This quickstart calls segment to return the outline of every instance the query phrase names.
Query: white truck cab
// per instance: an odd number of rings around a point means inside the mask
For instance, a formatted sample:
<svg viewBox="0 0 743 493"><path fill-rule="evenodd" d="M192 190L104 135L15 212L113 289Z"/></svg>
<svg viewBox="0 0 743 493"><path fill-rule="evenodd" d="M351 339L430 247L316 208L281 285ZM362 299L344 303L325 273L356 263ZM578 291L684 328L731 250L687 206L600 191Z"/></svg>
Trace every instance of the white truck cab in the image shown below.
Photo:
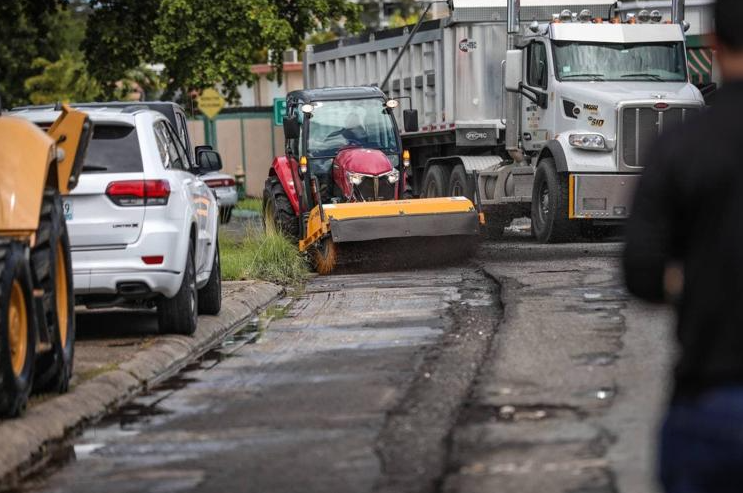
<svg viewBox="0 0 743 493"><path fill-rule="evenodd" d="M532 192L532 222L536 237L543 241L560 240L561 229L567 234L574 233L570 227L554 228L561 220L590 219L599 222L625 219L630 211L631 194L643 168L652 164L651 145L659 133L683 122L701 109L704 103L701 93L689 81L682 25L639 20L605 22L591 18L589 11L577 14L565 12L557 15L553 23L532 23L518 39L515 50L509 50L506 57L506 90L519 95L518 116L518 144L510 153L515 159L515 167L526 165L535 170ZM540 166L553 167L556 173L550 178L551 170L536 174ZM559 188L566 188L567 201L561 201Z"/></svg>

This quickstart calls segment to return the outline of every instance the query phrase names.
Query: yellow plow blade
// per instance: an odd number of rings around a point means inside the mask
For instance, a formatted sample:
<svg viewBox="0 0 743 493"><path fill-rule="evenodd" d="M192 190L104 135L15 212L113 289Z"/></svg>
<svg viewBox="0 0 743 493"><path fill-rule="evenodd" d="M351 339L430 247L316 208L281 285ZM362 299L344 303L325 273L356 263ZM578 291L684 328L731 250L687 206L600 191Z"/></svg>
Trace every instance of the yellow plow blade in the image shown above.
<svg viewBox="0 0 743 493"><path fill-rule="evenodd" d="M369 244L379 245L381 240L386 240L398 257L410 257L409 252L418 251L422 257L428 256L428 250L436 245L438 251L464 252L472 249L463 248L462 239L479 235L481 219L472 202L464 197L444 197L438 198L334 204L325 204L322 209L315 207L309 214L306 237L298 243L301 251L312 250L318 272L325 274L333 270L337 262L343 263L351 257L355 258L355 263L378 265L379 256L388 248L375 248ZM410 249L416 239L415 250Z"/></svg>

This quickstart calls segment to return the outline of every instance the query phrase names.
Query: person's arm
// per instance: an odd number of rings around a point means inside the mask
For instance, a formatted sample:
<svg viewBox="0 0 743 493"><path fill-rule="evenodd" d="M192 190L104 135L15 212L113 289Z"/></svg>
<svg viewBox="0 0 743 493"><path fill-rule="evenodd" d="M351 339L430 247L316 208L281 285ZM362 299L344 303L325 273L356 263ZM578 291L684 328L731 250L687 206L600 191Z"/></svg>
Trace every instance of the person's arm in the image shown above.
<svg viewBox="0 0 743 493"><path fill-rule="evenodd" d="M631 214L626 226L626 242L623 259L625 279L628 290L633 294L647 301L660 303L678 295L683 281L683 273L672 257L672 251L676 210L674 202L677 197L674 191L675 177L673 167L675 159L668 152L659 152L657 159L652 160L644 171L635 194ZM655 149L670 149L666 140L666 144L656 144Z"/></svg>

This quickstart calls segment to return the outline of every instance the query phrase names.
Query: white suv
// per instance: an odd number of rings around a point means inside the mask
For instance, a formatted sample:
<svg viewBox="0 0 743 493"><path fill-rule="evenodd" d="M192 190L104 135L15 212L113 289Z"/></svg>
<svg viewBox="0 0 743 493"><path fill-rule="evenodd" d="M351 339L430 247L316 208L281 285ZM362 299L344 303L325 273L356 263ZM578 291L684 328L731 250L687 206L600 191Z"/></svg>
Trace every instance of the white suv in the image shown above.
<svg viewBox="0 0 743 493"><path fill-rule="evenodd" d="M164 333L192 334L196 328L198 313L217 314L221 307L221 276L217 237L218 223L218 204L213 192L200 178L197 169L191 169L187 151L169 122L161 113L134 106L130 108L86 109L95 127L77 188L63 200L71 243L75 294L77 302L91 307L114 306L157 306L159 330ZM42 126L50 125L58 114L48 109L31 109L13 112ZM212 166L220 157L215 151L199 151L198 161Z"/></svg>

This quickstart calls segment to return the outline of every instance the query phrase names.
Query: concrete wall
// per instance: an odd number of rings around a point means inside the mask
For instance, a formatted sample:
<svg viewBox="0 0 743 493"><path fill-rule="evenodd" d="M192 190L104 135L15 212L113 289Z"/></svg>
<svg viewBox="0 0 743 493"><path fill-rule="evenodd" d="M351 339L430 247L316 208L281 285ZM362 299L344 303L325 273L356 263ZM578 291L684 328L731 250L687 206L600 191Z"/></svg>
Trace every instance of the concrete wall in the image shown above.
<svg viewBox="0 0 743 493"><path fill-rule="evenodd" d="M211 121L204 119L189 121L189 127L194 145L211 144L220 152L223 162L223 172L245 177L246 194L250 196L262 197L264 183L273 160L275 156L283 154L283 127L273 125L273 116L269 113L246 112L221 114Z"/></svg>

